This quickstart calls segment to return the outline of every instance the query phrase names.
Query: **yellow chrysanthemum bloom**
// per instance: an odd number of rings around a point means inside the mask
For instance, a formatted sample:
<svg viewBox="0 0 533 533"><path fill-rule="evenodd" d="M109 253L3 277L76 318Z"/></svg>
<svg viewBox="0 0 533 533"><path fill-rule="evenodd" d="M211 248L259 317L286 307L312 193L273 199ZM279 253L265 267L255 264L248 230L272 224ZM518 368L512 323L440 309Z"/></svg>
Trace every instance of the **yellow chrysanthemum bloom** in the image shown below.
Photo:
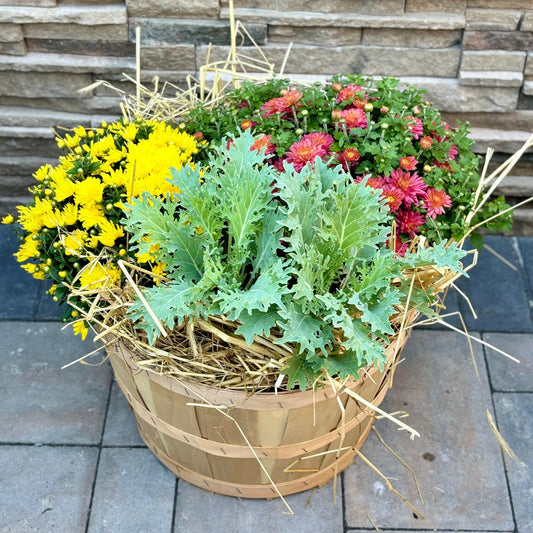
<svg viewBox="0 0 533 533"><path fill-rule="evenodd" d="M93 204L84 207L80 207L79 210L78 217L82 224L85 229L89 229L96 226L106 219L104 213L100 205Z"/></svg>
<svg viewBox="0 0 533 533"><path fill-rule="evenodd" d="M73 330L75 335L81 335L82 341L83 339L84 341L88 334L89 329L87 327L84 321L78 321L72 324Z"/></svg>
<svg viewBox="0 0 533 533"><path fill-rule="evenodd" d="M14 217L11 215L6 215L6 216L2 218L2 224L13 224L14 222Z"/></svg>
<svg viewBox="0 0 533 533"><path fill-rule="evenodd" d="M78 209L76 205L69 203L64 208L61 213L63 226L70 226L76 224L78 217Z"/></svg>
<svg viewBox="0 0 533 533"><path fill-rule="evenodd" d="M37 180L40 182L44 181L49 175L53 168L50 164L46 164L42 166L32 175L35 177L36 181Z"/></svg>
<svg viewBox="0 0 533 533"><path fill-rule="evenodd" d="M113 135L109 134L104 137L98 141L91 144L90 152L92 156L98 157L102 157L106 155L110 150L116 149L114 140Z"/></svg>
<svg viewBox="0 0 533 533"><path fill-rule="evenodd" d="M63 217L59 209L55 209L51 211L43 213L43 223L45 227L50 228L61 227L63 224Z"/></svg>
<svg viewBox="0 0 533 533"><path fill-rule="evenodd" d="M44 271L40 269L39 265L37 265L32 263L28 263L20 266L22 267L22 268L31 274L34 278L39 280L43 280L46 278L45 273Z"/></svg>
<svg viewBox="0 0 533 533"><path fill-rule="evenodd" d="M99 263L94 262L87 266L82 272L79 279L80 286L85 290L93 290L102 288L117 284L120 279L120 270L116 267L112 265L108 265L104 266Z"/></svg>
<svg viewBox="0 0 533 533"><path fill-rule="evenodd" d="M76 230L71 233L67 233L62 239L62 243L64 247L65 253L68 255L79 255L82 251L88 236L87 232L80 230Z"/></svg>
<svg viewBox="0 0 533 533"><path fill-rule="evenodd" d="M106 219L101 221L98 225L101 231L100 235L98 237L99 241L105 246L112 247L117 239L124 236L124 231L122 227L116 225L112 222Z"/></svg>
<svg viewBox="0 0 533 533"><path fill-rule="evenodd" d="M31 235L26 236L18 251L14 255L18 262L22 262L32 258L40 257L39 244L38 240L34 239L33 234L29 234Z"/></svg>
<svg viewBox="0 0 533 533"><path fill-rule="evenodd" d="M76 183L75 200L79 205L86 206L93 205L102 201L103 193L105 186L101 180L95 177L87 177L83 182Z"/></svg>

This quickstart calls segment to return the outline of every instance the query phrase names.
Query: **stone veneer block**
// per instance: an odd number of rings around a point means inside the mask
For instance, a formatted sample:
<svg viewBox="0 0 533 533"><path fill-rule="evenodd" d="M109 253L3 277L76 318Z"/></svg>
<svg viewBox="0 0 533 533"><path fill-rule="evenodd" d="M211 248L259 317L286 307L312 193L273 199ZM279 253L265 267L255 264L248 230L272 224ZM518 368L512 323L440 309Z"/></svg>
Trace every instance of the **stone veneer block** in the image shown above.
<svg viewBox="0 0 533 533"><path fill-rule="evenodd" d="M0 23L33 24L53 23L68 24L70 23L82 25L103 25L128 24L127 15L125 5L115 3L106 5L77 5L61 4L55 7L40 7L6 6L0 10Z"/></svg>
<svg viewBox="0 0 533 533"><path fill-rule="evenodd" d="M17 24L12 24L4 23L0 25L0 42L4 43L9 42L18 42L23 40L23 36L22 29L21 25Z"/></svg>
<svg viewBox="0 0 533 533"><path fill-rule="evenodd" d="M72 97L76 95L78 90L91 84L93 77L89 74L71 74L64 72L23 72L3 71L0 75L0 96L14 96L30 98L38 98L44 95L48 98Z"/></svg>
<svg viewBox="0 0 533 533"><path fill-rule="evenodd" d="M529 50L533 48L533 32L522 32L516 31L512 32L492 31L464 31L463 46L464 50Z"/></svg>
<svg viewBox="0 0 533 533"><path fill-rule="evenodd" d="M459 74L460 85L495 87L521 87L523 82L523 74L520 72L510 71L512 72L498 71L473 71L461 70Z"/></svg>
<svg viewBox="0 0 533 533"><path fill-rule="evenodd" d="M79 447L70 447L0 446L0 474L2 481L0 492L2 504L0 508L0 530L5 533L16 532L74 532L85 531L98 455L97 448Z"/></svg>
<svg viewBox="0 0 533 533"><path fill-rule="evenodd" d="M62 112L76 114L84 114L88 115L88 120L91 120L90 115L94 114L101 115L111 115L115 118L122 115L120 107L121 98L117 96L89 96L81 98L77 97L77 88L74 92L64 91L66 93L57 97L23 96L7 95L2 97L2 104L12 107L25 106L37 109L47 108L55 112ZM0 74L0 89L1 84L4 74ZM80 84L80 88L85 87L89 84ZM91 80L102 79L90 76Z"/></svg>
<svg viewBox="0 0 533 533"><path fill-rule="evenodd" d="M453 46L460 43L462 35L461 30L422 30L410 29L408 30L396 29L363 28L362 44L367 45L408 47L417 48L445 48Z"/></svg>
<svg viewBox="0 0 533 533"><path fill-rule="evenodd" d="M296 74L329 74L357 72L362 72L369 75L379 75L400 76L406 73L416 76L424 75L449 77L454 76L458 68L460 57L460 51L459 47L444 49L414 49L399 47L358 46L346 47L341 50L333 49L332 53L324 53L324 46L316 46L296 45L291 48L285 71ZM267 45L262 48L267 58L279 69L285 57L287 50L286 46L273 45ZM227 56L229 47L212 46L211 51L211 60L224 60ZM197 49L197 68L205 63L208 47L200 45ZM243 53L254 55L254 49L243 49Z"/></svg>
<svg viewBox="0 0 533 533"><path fill-rule="evenodd" d="M533 394L505 394L495 393L494 398L498 427L503 437L517 456L518 461L505 456L508 480L517 527L515 531L526 533L532 531L532 516L531 512L533 467L533 422Z"/></svg>
<svg viewBox="0 0 533 533"><path fill-rule="evenodd" d="M492 349L487 347L484 348L488 365L490 378L493 390L500 392L533 392L533 352L530 350L533 345L533 334L487 333L483 335L483 340L495 347L504 351L519 360L519 364Z"/></svg>
<svg viewBox="0 0 533 533"><path fill-rule="evenodd" d="M290 3L285 0L269 0L268 5L269 9L277 11L297 12L302 11L320 11L326 13L339 13L346 14L357 13L363 15L401 15L404 11L404 0L385 0L378 2L371 0L330 0L327 2L303 0L292 0ZM264 9L265 4L264 0L234 0L234 4L235 8ZM228 5L228 0L222 0L221 5L226 9Z"/></svg>
<svg viewBox="0 0 533 533"><path fill-rule="evenodd" d="M16 3L17 6L46 7L52 7L57 5L57 0L0 0L0 6L12 6Z"/></svg>
<svg viewBox="0 0 533 533"><path fill-rule="evenodd" d="M341 484L339 477L335 494L332 481L315 490L287 496L286 500L295 514L289 515L283 502L278 498L271 500L243 499L210 493L179 479L175 520L176 528L174 533L212 533L212 531L238 533L271 533L275 531L283 532L312 533L320 532L335 533L343 533L343 522ZM200 508L204 512L196 512Z"/></svg>
<svg viewBox="0 0 533 533"><path fill-rule="evenodd" d="M90 126L90 118L80 113L67 113L57 112L46 108L40 109L34 109L27 107L16 107L2 106L2 111L0 114L0 127L38 129L45 128L48 130L59 125L66 127L75 127L79 125Z"/></svg>
<svg viewBox="0 0 533 533"><path fill-rule="evenodd" d="M529 138L531 134L529 130L524 131L520 130L508 130L492 128L484 128L472 127L470 137L475 143L473 149L478 153L485 153L490 146L497 152L510 154L515 152L520 149Z"/></svg>
<svg viewBox="0 0 533 533"><path fill-rule="evenodd" d="M219 0L126 0L126 4L129 17L143 17L150 18L159 17L192 18L218 18L219 4Z"/></svg>
<svg viewBox="0 0 533 533"><path fill-rule="evenodd" d="M523 94L529 96L533 96L533 81L527 81L525 82L524 83L522 89Z"/></svg>
<svg viewBox="0 0 533 533"><path fill-rule="evenodd" d="M362 28L311 27L283 26L272 25L268 27L268 43L274 43L278 42L330 46L349 46L361 43Z"/></svg>
<svg viewBox="0 0 533 533"><path fill-rule="evenodd" d="M177 45L153 47L141 47L141 69L165 71L194 71L195 68L196 54L194 45L186 44L188 45ZM161 76L160 79L166 79Z"/></svg>
<svg viewBox="0 0 533 533"><path fill-rule="evenodd" d="M466 30L484 30L507 31L517 30L522 16L522 12L518 10L496 9L466 9Z"/></svg>
<svg viewBox="0 0 533 533"><path fill-rule="evenodd" d="M399 16L387 14L382 16L364 15L354 11L344 14L303 11L293 12L259 9L239 8L235 10L235 18L245 23L246 27L248 22L265 23L272 25L294 25L295 19L300 26L326 26L364 28L368 27L375 28L426 29L435 30L439 29L450 30L464 28L464 15L449 13L410 13ZM220 14L220 19L229 19L229 9L223 7Z"/></svg>
<svg viewBox="0 0 533 533"><path fill-rule="evenodd" d="M104 448L101 453L87 532L92 533L108 532L119 533L144 532L171 532L176 478L169 470L164 467L148 449ZM197 514L205 514L205 509Z"/></svg>
<svg viewBox="0 0 533 533"><path fill-rule="evenodd" d="M522 10L531 8L531 0L468 0L468 8L500 9L504 7L508 9L515 9Z"/></svg>
<svg viewBox="0 0 533 533"><path fill-rule="evenodd" d="M529 32L533 31L533 11L529 11L524 14L521 25L520 29L523 31Z"/></svg>
<svg viewBox="0 0 533 533"><path fill-rule="evenodd" d="M469 71L514 71L523 72L526 59L526 51L513 51L491 50L489 51L464 51L462 55L461 65L461 69Z"/></svg>
<svg viewBox="0 0 533 533"><path fill-rule="evenodd" d="M524 73L526 77L533 77L533 51L528 51L527 54L526 64L525 68Z"/></svg>
<svg viewBox="0 0 533 533"><path fill-rule="evenodd" d="M205 45L209 43L216 45L230 45L230 27L229 22L220 20L204 19L134 18L130 20L130 37L133 41L137 25L141 28L142 42L148 46L163 46L169 44L186 44ZM246 29L257 44L265 44L267 31L266 23L256 24L246 24Z"/></svg>
<svg viewBox="0 0 533 533"><path fill-rule="evenodd" d="M17 56L22 56L26 54L26 47L24 41L18 42L0 42L0 54L3 54Z"/></svg>
<svg viewBox="0 0 533 533"><path fill-rule="evenodd" d="M411 442L406 431L398 431L396 425L384 419L377 422L376 426L385 442L415 471L425 503L420 502L417 490L411 474L379 441L373 432L360 451L389 478L396 489L426 516L422 520L396 495L388 489L383 479L360 459L344 473L345 514L347 528L369 529L369 514L380 529L433 530L464 530L473 531L492 530L513 531L513 519L507 490L501 453L485 415L486 404L490 404L490 393L480 344L472 343L480 375L479 383L470 357L467 340L461 335L451 332L414 330L407 343L394 377L394 384L381 406L387 412L407 411L410 417L402 419L422 435Z"/></svg>
<svg viewBox="0 0 533 533"><path fill-rule="evenodd" d="M105 40L110 41L123 41L128 39L128 28L126 23L118 24L84 25L73 23L33 23L31 24L23 24L23 32L25 37L31 39L56 39L59 35L63 39L67 39L83 41Z"/></svg>
<svg viewBox="0 0 533 533"><path fill-rule="evenodd" d="M440 0L438 3L433 0L406 0L405 11L408 12L432 12L436 11L448 13L455 13L464 14L467 4L467 0Z"/></svg>
<svg viewBox="0 0 533 533"><path fill-rule="evenodd" d="M2 340L2 356L0 360L0 395L2 408L0 412L1 442L60 444L98 444L101 438L111 379L110 365L90 366L76 364L62 370L63 366L85 355L94 349L94 345L74 336L70 328L63 331L61 322L0 322L0 333ZM87 360L95 364L102 360L102 354L96 354Z"/></svg>
<svg viewBox="0 0 533 533"><path fill-rule="evenodd" d="M27 38L26 41L29 53L42 53L61 54L68 49L69 55L86 55L103 57L110 56L120 57L125 56L135 57L135 43L125 40L126 41L113 40L107 41L99 39L94 41L71 39L37 39Z"/></svg>

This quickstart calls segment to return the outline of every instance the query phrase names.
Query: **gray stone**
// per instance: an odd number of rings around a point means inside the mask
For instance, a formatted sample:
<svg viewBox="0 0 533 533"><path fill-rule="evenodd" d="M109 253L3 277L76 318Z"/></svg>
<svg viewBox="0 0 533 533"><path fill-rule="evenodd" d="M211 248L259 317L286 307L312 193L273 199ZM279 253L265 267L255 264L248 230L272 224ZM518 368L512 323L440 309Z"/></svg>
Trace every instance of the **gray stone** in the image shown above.
<svg viewBox="0 0 533 533"><path fill-rule="evenodd" d="M17 56L22 56L26 54L26 48L24 40L19 42L0 42L0 54L10 55Z"/></svg>
<svg viewBox="0 0 533 533"><path fill-rule="evenodd" d="M43 23L23 24L23 33L26 38L45 39L56 39L59 35L63 39L70 39L84 41L106 40L110 41L114 40L123 41L128 39L128 29L127 24L123 23L119 24L103 24L94 26L77 24L75 22L65 23L58 22L56 23Z"/></svg>
<svg viewBox="0 0 533 533"><path fill-rule="evenodd" d="M144 45L160 46L166 44L188 44L205 45L211 43L217 45L230 44L230 26L228 21L208 19L180 19L132 18L130 22L130 39L134 39L136 26L141 28L141 38ZM263 24L246 24L246 29L257 44L264 44L266 40L266 24L263 20Z"/></svg>
<svg viewBox="0 0 533 533"><path fill-rule="evenodd" d="M513 518L506 486L502 481L505 475L500 451L485 415L485 408L491 399L480 346L474 342L474 352L481 378L481 385L477 380L465 337L452 332L428 331L414 331L402 356L405 360L397 368L392 389L388 393L381 407L387 412L408 411L409 417L402 420L420 432L421 437L410 442L406 431L399 431L391 421L381 420L375 424L385 442L415 471L425 503L420 502L412 475L372 434L361 450L364 455L391 480L393 486L426 517L423 521L399 498L388 489L383 479L359 459L346 471L344 480L346 525L350 528L368 528L370 514L379 528L418 530L513 530Z"/></svg>
<svg viewBox="0 0 533 533"><path fill-rule="evenodd" d="M446 48L460 43L462 34L461 30L420 30L412 29L406 30L370 28L365 28L363 31L362 43L366 45L393 46L398 46L420 48Z"/></svg>
<svg viewBox="0 0 533 533"><path fill-rule="evenodd" d="M485 348L489 371L490 378L493 390L503 392L533 392L533 354L530 349L533 345L533 334L488 333L483 335L483 339L493 346L506 352L521 362L517 363L490 348Z"/></svg>
<svg viewBox="0 0 533 533"><path fill-rule="evenodd" d="M504 196L517 198L524 197L533 197L533 175L529 176L507 176L496 189L496 194L503 194Z"/></svg>
<svg viewBox="0 0 533 533"><path fill-rule="evenodd" d="M123 533L157 531L170 531L172 520L176 479L173 474L162 465L148 449L104 448L101 453L89 520L88 533L103 533L111 531L115 533Z"/></svg>
<svg viewBox="0 0 533 533"><path fill-rule="evenodd" d="M293 25L296 19L301 26L326 26L364 28L388 28L446 30L464 29L464 16L451 13L409 13L401 16L388 14L382 16L366 15L353 10L347 13L333 13L298 11L274 11L262 9L238 8L235 12L235 18L243 21L248 29L248 23L267 23L271 25ZM228 19L230 15L228 8L222 8L220 15L220 19Z"/></svg>
<svg viewBox="0 0 533 533"><path fill-rule="evenodd" d="M527 77L533 77L533 52L531 51L527 53L526 65L525 69L524 74Z"/></svg>
<svg viewBox="0 0 533 533"><path fill-rule="evenodd" d="M21 6L46 7L56 6L58 0L16 0L16 5ZM15 0L0 0L0 6L13 6Z"/></svg>
<svg viewBox="0 0 533 533"><path fill-rule="evenodd" d="M109 41L100 40L89 42L85 40L77 40L71 39L67 40L50 38L50 39L26 39L27 47L29 52L63 53L66 49L71 54L97 56L114 56L118 57L125 56L135 56L135 44L126 40L124 41L113 40Z"/></svg>
<svg viewBox="0 0 533 533"><path fill-rule="evenodd" d="M530 96L533 96L533 79L532 81L528 81L524 82L522 89L523 94Z"/></svg>
<svg viewBox="0 0 533 533"><path fill-rule="evenodd" d="M90 114L111 115L117 117L122 115L120 107L121 99L116 96L92 96L86 93L83 98L76 98L78 86L72 90L65 90L63 95L47 97L41 97L47 92L41 91L39 96L10 95L2 96L2 104L11 107L19 107L23 106L40 110L47 108L54 112L60 112L92 115ZM88 86L88 83L80 83L80 88ZM0 75L0 93L1 91L1 84L4 74ZM39 80L38 76L34 74L33 78Z"/></svg>
<svg viewBox="0 0 533 533"><path fill-rule="evenodd" d="M526 51L510 51L492 50L490 51L464 51L462 55L461 67L463 70L476 71L514 71L523 72L526 59Z"/></svg>
<svg viewBox="0 0 533 533"><path fill-rule="evenodd" d="M441 0L438 2L431 0L406 0L405 11L408 12L433 12L435 11L449 13L455 13L464 14L467 4L467 0Z"/></svg>
<svg viewBox="0 0 533 533"><path fill-rule="evenodd" d="M403 14L404 8L404 0L385 0L378 2L371 0L331 0L327 2L323 2L319 0L292 0L290 3L285 0L270 0L267 5L270 10L294 12L308 11L330 13L341 13L345 14L356 13L363 15L399 15ZM241 8L264 9L266 3L262 0L234 0L234 6L239 9ZM221 5L227 8L228 0L222 0Z"/></svg>
<svg viewBox="0 0 533 533"><path fill-rule="evenodd" d="M103 441L103 446L145 446L139 434L136 423L134 414L121 390L117 383L113 381L109 405L107 413Z"/></svg>
<svg viewBox="0 0 533 533"><path fill-rule="evenodd" d="M533 32L507 31L472 31L468 30L464 32L463 43L464 50L530 50L533 46Z"/></svg>
<svg viewBox="0 0 533 533"><path fill-rule="evenodd" d="M11 175L6 172L10 172L0 164L0 187L2 191L2 196L9 197L16 197L25 194L31 186L35 185L35 181L31 176L32 172L30 171L21 173L23 175ZM33 167L32 171L34 171Z"/></svg>
<svg viewBox="0 0 533 533"><path fill-rule="evenodd" d="M128 24L127 15L125 6L118 3L104 5L89 5L61 4L56 7L45 8L25 7L18 7L6 6L0 10L0 23L3 22L26 25L31 24L55 23L66 24L71 23L83 25L101 25Z"/></svg>
<svg viewBox="0 0 533 533"><path fill-rule="evenodd" d="M195 49L194 45L176 45L172 46L141 47L141 69L165 71L194 71L195 67Z"/></svg>
<svg viewBox="0 0 533 533"><path fill-rule="evenodd" d="M0 532L4 533L53 531L57 533L71 533L85 530L98 453L97 448L71 447L0 446L0 469L2 481L0 491Z"/></svg>
<svg viewBox="0 0 533 533"><path fill-rule="evenodd" d="M348 73L363 73L369 75L381 75L400 76L408 73L413 76L455 76L458 68L460 57L460 48L440 49L415 49L396 47L357 46L332 48L326 55L323 46L295 45L291 49L286 65L285 72L293 74L335 74L339 72ZM287 47L273 44L262 47L263 51L268 59L276 65L275 70L279 70L287 52ZM227 56L229 48L223 47L211 47L211 61L224 60ZM207 56L208 46L199 46L197 50L197 66L204 65ZM244 49L243 54L254 55L254 50Z"/></svg>
<svg viewBox="0 0 533 533"><path fill-rule="evenodd" d="M19 137L12 135L14 128L8 128L0 127L0 157L15 157L31 155L48 159L54 155L59 153L51 130L47 128L40 128L42 135L37 136L35 135L37 128L18 128L18 133L23 133L26 129L28 132L28 136L23 136Z"/></svg>
<svg viewBox="0 0 533 533"><path fill-rule="evenodd" d="M493 9L466 9L466 30L483 30L512 31L517 29L522 15L521 11L517 10Z"/></svg>
<svg viewBox="0 0 533 533"><path fill-rule="evenodd" d="M503 130L483 128L471 128L471 137L475 142L474 148L477 153L485 153L489 147L493 148L496 152L513 153L520 149L532 134L528 131L512 130Z"/></svg>
<svg viewBox="0 0 533 533"><path fill-rule="evenodd" d="M48 130L59 125L67 127L75 127L79 125L90 126L90 117L79 113L67 113L59 112L48 109L33 109L26 107L18 107L2 106L2 111L0 115L0 126L5 127L19 128L19 127L35 129L38 133L42 128ZM40 137L41 133L35 134ZM29 132L27 136L32 136Z"/></svg>
<svg viewBox="0 0 533 533"><path fill-rule="evenodd" d="M521 87L523 82L523 75L521 72L511 71L475 71L461 70L459 73L459 80L461 85L492 87Z"/></svg>
<svg viewBox="0 0 533 533"><path fill-rule="evenodd" d="M522 30L520 31L526 31L530 32L533 31L533 11L527 11L524 15L520 29Z"/></svg>
<svg viewBox="0 0 533 533"><path fill-rule="evenodd" d="M10 176L30 176L39 167L43 164L51 163L57 161L51 157L44 159L40 156L28 155L23 156L4 156L0 157L0 167L3 171L1 175L2 178Z"/></svg>
<svg viewBox="0 0 533 533"><path fill-rule="evenodd" d="M510 9L519 9L517 10L530 9L531 7L531 0L468 0L468 7L471 8L500 9L503 7Z"/></svg>
<svg viewBox="0 0 533 533"><path fill-rule="evenodd" d="M439 110L457 113L463 112L468 113L482 112L486 113L515 111L517 106L519 92L517 88L481 87L461 86L455 78L400 77L402 81L410 83L422 89L427 89L429 98Z"/></svg>
<svg viewBox="0 0 533 533"><path fill-rule="evenodd" d="M463 112L465 113L448 112L442 114L449 123L455 124L459 121L464 122L468 121L472 126L476 127L494 129L492 128L502 129L527 131L533 123L533 111L523 110L515 110L500 114L495 117L493 113L477 112Z"/></svg>
<svg viewBox="0 0 533 533"><path fill-rule="evenodd" d="M60 368L94 350L94 345L74 336L70 329L62 330L62 323L1 322L0 327L2 350L0 381L1 405L0 424L3 428L0 437L3 442L94 444L100 442L111 379L109 367L106 363L97 367L75 364L63 370ZM94 363L101 361L101 354L96 354L89 359Z"/></svg>
<svg viewBox="0 0 533 533"><path fill-rule="evenodd" d="M178 491L174 533L211 533L215 531L222 533L270 533L274 531L291 531L301 533L315 533L319 531L331 533L343 533L343 524L341 496L341 483L339 478L337 484L337 493L333 493L333 481L313 492L308 491L286 497L286 501L293 511L294 515L288 515L286 506L280 499L268 500L243 499L208 493L201 489L180 480L178 484ZM200 508L204 512L196 512ZM337 502L334 506L334 496Z"/></svg>
<svg viewBox="0 0 533 533"><path fill-rule="evenodd" d="M218 18L219 4L218 0L126 0L126 3L129 17L144 17L148 18L159 17L194 18Z"/></svg>
<svg viewBox="0 0 533 533"><path fill-rule="evenodd" d="M17 42L23 39L22 27L17 24L0 24L0 42Z"/></svg>
<svg viewBox="0 0 533 533"><path fill-rule="evenodd" d="M92 83L92 76L89 74L70 74L66 72L59 73L43 72L23 72L3 71L0 77L0 96L13 96L29 98L38 98L44 95L49 98L52 97L72 97L76 95L78 90Z"/></svg>
<svg viewBox="0 0 533 533"><path fill-rule="evenodd" d="M277 26L273 25L268 27L268 42L273 43L278 42L323 45L348 46L360 43L362 31L360 28L332 27L309 27L287 26Z"/></svg>
<svg viewBox="0 0 533 533"><path fill-rule="evenodd" d="M518 532L522 533L531 532L533 528L531 508L532 494L533 464L533 448L530 444L533 440L533 421L531 415L533 411L533 394L503 394L495 393L494 397L498 426L504 438L519 460L515 460L505 457L508 479L516 522Z"/></svg>
<svg viewBox="0 0 533 533"><path fill-rule="evenodd" d="M0 56L0 70L8 71L34 73L50 72L57 73L81 74L90 72L95 73L120 72L133 73L135 69L135 59L132 57L106 57L58 53L42 53L34 52L19 58L13 58L9 56Z"/></svg>

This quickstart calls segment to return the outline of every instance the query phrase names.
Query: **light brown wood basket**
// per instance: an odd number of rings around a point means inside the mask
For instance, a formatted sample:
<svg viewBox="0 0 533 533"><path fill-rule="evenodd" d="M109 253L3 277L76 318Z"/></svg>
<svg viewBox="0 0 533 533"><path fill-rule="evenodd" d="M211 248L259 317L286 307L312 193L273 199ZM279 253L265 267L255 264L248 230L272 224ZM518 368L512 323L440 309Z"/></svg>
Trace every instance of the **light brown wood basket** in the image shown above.
<svg viewBox="0 0 533 533"><path fill-rule="evenodd" d="M142 368L136 364L133 348L122 339L117 339L106 347L117 381L134 412L141 437L154 454L178 477L211 492L246 498L272 498L295 493L323 485L351 464L370 431L375 418L375 411L342 390L337 391L329 384L315 390L248 394L244 391L211 387L182 380ZM360 372L360 380L348 380L344 386L376 406L380 404L388 389L393 367L407 338L407 331L403 329L387 348L388 359L382 372L373 366Z"/></svg>

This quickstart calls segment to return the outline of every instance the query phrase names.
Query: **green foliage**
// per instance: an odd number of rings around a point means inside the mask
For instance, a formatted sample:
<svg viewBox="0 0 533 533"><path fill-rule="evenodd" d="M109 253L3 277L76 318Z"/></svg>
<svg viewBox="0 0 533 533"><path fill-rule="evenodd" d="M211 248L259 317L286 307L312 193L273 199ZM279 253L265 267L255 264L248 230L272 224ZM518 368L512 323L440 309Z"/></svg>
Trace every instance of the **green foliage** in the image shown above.
<svg viewBox="0 0 533 533"><path fill-rule="evenodd" d="M264 154L252 149L253 137L246 132L229 143L225 141L202 169L183 168L173 172L173 182L182 193L162 199L145 195L131 206L124 224L140 252L158 243L157 260L169 266L169 282L145 289L143 293L151 310L168 329L186 320L222 314L239 324L237 331L250 345L256 335L268 335L275 326L281 334L276 343L293 346L293 355L285 370L289 377L289 386L306 387L325 371L340 376L357 375L359 368L374 362L380 364L384 361L383 342L391 332L390 318L407 298L400 281L404 269L430 264L449 267L458 272L463 251L443 245L401 258L388 249L386 242L391 230L391 218L379 192L362 183L356 184L348 173L317 160L297 174L288 166L282 173L265 163ZM137 300L128 313L139 328L145 329L152 343L157 337L158 329L146 307ZM413 301L428 304L432 297L415 288Z"/></svg>

